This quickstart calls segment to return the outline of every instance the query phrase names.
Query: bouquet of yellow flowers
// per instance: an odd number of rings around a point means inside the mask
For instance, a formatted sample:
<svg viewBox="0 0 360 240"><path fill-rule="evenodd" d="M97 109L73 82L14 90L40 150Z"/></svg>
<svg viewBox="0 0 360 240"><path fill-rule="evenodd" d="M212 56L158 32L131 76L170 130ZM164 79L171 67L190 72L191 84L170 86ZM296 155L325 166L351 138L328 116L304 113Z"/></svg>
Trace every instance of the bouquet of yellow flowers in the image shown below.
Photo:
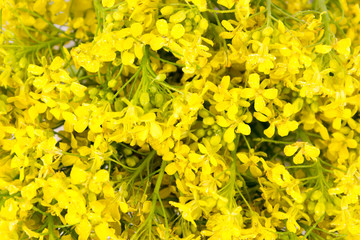
<svg viewBox="0 0 360 240"><path fill-rule="evenodd" d="M243 239L276 240L291 240L360 239L360 81L360 2L355 0L67 0L0 0L0 235L2 240L40 239L45 240L140 240L144 239L185 240L238 240Z"/></svg>

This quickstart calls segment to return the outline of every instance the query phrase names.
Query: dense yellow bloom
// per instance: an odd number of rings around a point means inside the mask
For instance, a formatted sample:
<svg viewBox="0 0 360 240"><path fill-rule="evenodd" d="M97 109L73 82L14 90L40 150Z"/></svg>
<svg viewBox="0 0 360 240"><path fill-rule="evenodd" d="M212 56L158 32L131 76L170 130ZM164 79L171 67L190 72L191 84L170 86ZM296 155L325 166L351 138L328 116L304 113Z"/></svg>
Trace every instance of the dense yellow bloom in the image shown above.
<svg viewBox="0 0 360 240"><path fill-rule="evenodd" d="M352 0L307 1L193 0L124 0L72 0L0 1L1 28L0 68L0 239L131 239L258 239L262 240L289 239L359 239L360 153L360 114L360 13L358 1Z"/></svg>

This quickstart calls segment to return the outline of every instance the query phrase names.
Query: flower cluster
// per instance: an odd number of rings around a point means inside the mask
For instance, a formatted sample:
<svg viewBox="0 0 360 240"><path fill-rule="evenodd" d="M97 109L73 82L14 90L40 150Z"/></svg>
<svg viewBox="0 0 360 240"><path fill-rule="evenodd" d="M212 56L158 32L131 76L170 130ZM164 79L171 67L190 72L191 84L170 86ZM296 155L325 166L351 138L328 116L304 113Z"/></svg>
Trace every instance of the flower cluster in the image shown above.
<svg viewBox="0 0 360 240"><path fill-rule="evenodd" d="M86 240L156 239L213 240L250 239L268 240L283 239L341 239L360 240L360 116L360 5L357 0L297 0L285 2L280 0L69 0L2 0L0 6L0 233L1 239Z"/></svg>

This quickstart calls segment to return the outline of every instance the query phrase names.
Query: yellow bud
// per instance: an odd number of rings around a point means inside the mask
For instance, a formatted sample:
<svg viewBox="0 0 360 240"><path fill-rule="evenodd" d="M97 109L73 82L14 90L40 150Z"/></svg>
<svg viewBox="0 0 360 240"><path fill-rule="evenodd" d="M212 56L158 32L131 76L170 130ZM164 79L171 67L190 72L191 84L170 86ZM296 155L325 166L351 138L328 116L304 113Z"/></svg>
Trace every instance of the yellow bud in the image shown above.
<svg viewBox="0 0 360 240"><path fill-rule="evenodd" d="M161 138L162 134L162 129L157 123L153 122L150 125L150 132L151 136L155 138L156 139L157 139Z"/></svg>
<svg viewBox="0 0 360 240"><path fill-rule="evenodd" d="M185 20L186 18L186 12L184 11L179 11L174 14L170 16L169 21L172 23L179 23Z"/></svg>
<svg viewBox="0 0 360 240"><path fill-rule="evenodd" d="M174 11L174 7L172 6L166 6L162 8L161 9L160 11L162 15L166 16L171 15Z"/></svg>
<svg viewBox="0 0 360 240"><path fill-rule="evenodd" d="M262 172L257 166L251 165L250 168L250 173L256 178L260 177L261 175L262 177Z"/></svg>
<svg viewBox="0 0 360 240"><path fill-rule="evenodd" d="M315 201L319 200L322 196L323 195L322 191L318 190L317 190L313 192L311 196L311 200L314 201Z"/></svg>
<svg viewBox="0 0 360 240"><path fill-rule="evenodd" d="M263 36L267 37L271 36L274 30L272 27L268 26L269 27L264 28L262 31Z"/></svg>
<svg viewBox="0 0 360 240"><path fill-rule="evenodd" d="M222 22L221 23L226 30L231 32L232 31L236 30L235 29L231 24L230 22L226 20L222 20Z"/></svg>
<svg viewBox="0 0 360 240"><path fill-rule="evenodd" d="M320 217L325 213L325 203L322 201L318 201L318 202L315 206L314 213L315 211L315 216Z"/></svg>
<svg viewBox="0 0 360 240"><path fill-rule="evenodd" d="M102 0L102 3L103 7L108 8L112 7L115 3L115 0Z"/></svg>

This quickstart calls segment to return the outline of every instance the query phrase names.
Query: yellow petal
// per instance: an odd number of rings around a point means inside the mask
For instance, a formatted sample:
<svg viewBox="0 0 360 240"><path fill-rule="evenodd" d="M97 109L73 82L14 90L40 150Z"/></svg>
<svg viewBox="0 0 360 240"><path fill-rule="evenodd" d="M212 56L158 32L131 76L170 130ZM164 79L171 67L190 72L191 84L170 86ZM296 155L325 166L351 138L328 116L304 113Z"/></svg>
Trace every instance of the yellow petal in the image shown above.
<svg viewBox="0 0 360 240"><path fill-rule="evenodd" d="M56 56L58 57L54 57L56 58L54 59L49 67L50 70L54 71L59 69L63 66L64 62L64 60L60 57Z"/></svg>
<svg viewBox="0 0 360 240"><path fill-rule="evenodd" d="M159 36L155 37L150 40L150 46L152 50L157 51L163 47L165 42L164 38L163 38Z"/></svg>
<svg viewBox="0 0 360 240"><path fill-rule="evenodd" d="M165 171L168 175L172 175L176 173L177 172L177 168L176 163L173 162L173 163L168 164L165 169Z"/></svg>
<svg viewBox="0 0 360 240"><path fill-rule="evenodd" d="M284 105L283 112L283 116L285 117L289 117L293 114L294 110L294 108L292 104L290 103L288 103Z"/></svg>
<svg viewBox="0 0 360 240"><path fill-rule="evenodd" d="M229 9L230 9L234 6L235 2L234 0L218 0L217 3Z"/></svg>
<svg viewBox="0 0 360 240"><path fill-rule="evenodd" d="M287 156L291 156L295 154L295 153L299 148L299 146L297 145L288 145L286 146L285 146L284 150L284 154Z"/></svg>
<svg viewBox="0 0 360 240"><path fill-rule="evenodd" d="M247 164L250 160L247 155L248 154L242 153L244 152L240 152L236 154L236 155L242 163Z"/></svg>
<svg viewBox="0 0 360 240"><path fill-rule="evenodd" d="M65 111L63 113L62 111L62 116L66 122L70 123L71 124L75 124L76 120L76 116L73 113Z"/></svg>
<svg viewBox="0 0 360 240"><path fill-rule="evenodd" d="M113 233L115 230L109 228L107 222L102 222L104 223L101 223L95 227L95 232L99 240L103 240L112 239Z"/></svg>
<svg viewBox="0 0 360 240"><path fill-rule="evenodd" d="M281 137L287 136L289 134L289 130L286 124L279 124L281 125L277 125L278 133Z"/></svg>
<svg viewBox="0 0 360 240"><path fill-rule="evenodd" d="M223 137L225 142L228 143L229 143L233 142L236 136L234 130L234 129L235 128L232 127L228 128L225 132Z"/></svg>
<svg viewBox="0 0 360 240"><path fill-rule="evenodd" d="M255 99L254 107L256 111L261 112L261 111L266 105L265 101L262 96L257 96Z"/></svg>
<svg viewBox="0 0 360 240"><path fill-rule="evenodd" d="M349 38L344 38L346 39L342 39L336 43L335 47L334 47L336 51L340 54L345 56L346 58L350 55L351 39Z"/></svg>
<svg viewBox="0 0 360 240"><path fill-rule="evenodd" d="M125 65L129 65L133 64L135 60L135 56L134 53L126 51L125 51L121 53L122 63Z"/></svg>
<svg viewBox="0 0 360 240"><path fill-rule="evenodd" d="M249 78L248 82L250 87L254 89L258 89L260 84L260 76L256 73L252 73L254 74L250 74L249 77Z"/></svg>
<svg viewBox="0 0 360 240"><path fill-rule="evenodd" d="M257 166L251 165L250 168L250 172L253 176L257 178L258 177L262 176L262 172Z"/></svg>
<svg viewBox="0 0 360 240"><path fill-rule="evenodd" d="M131 32L134 37L136 37L140 36L143 32L143 25L139 23L133 23L130 28Z"/></svg>
<svg viewBox="0 0 360 240"><path fill-rule="evenodd" d="M75 230L76 232L79 236L79 240L87 240L91 232L91 226L90 222L86 219L82 219L79 224L76 225Z"/></svg>
<svg viewBox="0 0 360 240"><path fill-rule="evenodd" d="M217 115L216 118L216 123L220 126L225 128L231 125L230 124L223 116L221 116Z"/></svg>
<svg viewBox="0 0 360 240"><path fill-rule="evenodd" d="M158 19L156 23L156 27L158 31L160 34L165 36L168 35L169 28L168 25L167 21L164 19Z"/></svg>
<svg viewBox="0 0 360 240"><path fill-rule="evenodd" d="M171 35L174 39L178 39L182 37L185 33L185 29L182 24L178 24L174 25L171 31Z"/></svg>
<svg viewBox="0 0 360 240"><path fill-rule="evenodd" d="M270 125L266 130L265 128L264 133L268 138L272 138L275 132L275 126L274 124L270 124Z"/></svg>
<svg viewBox="0 0 360 240"><path fill-rule="evenodd" d="M258 120L262 122L267 122L269 120L268 117L267 117L263 114L259 112L255 112L254 115L254 117Z"/></svg>
<svg viewBox="0 0 360 240"><path fill-rule="evenodd" d="M340 130L341 126L341 118L337 118L334 120L333 121L332 125L334 129L339 130Z"/></svg>
<svg viewBox="0 0 360 240"><path fill-rule="evenodd" d="M75 122L74 126L74 130L79 133L82 133L88 126L88 120L84 119L79 119L79 120Z"/></svg>
<svg viewBox="0 0 360 240"><path fill-rule="evenodd" d="M245 88L241 90L241 97L244 98L252 98L254 97L256 92L255 89L251 88Z"/></svg>
<svg viewBox="0 0 360 240"><path fill-rule="evenodd" d="M230 76L224 76L221 81L219 88L221 87L221 89L226 89L226 91L229 87L230 83Z"/></svg>
<svg viewBox="0 0 360 240"><path fill-rule="evenodd" d="M204 156L193 152L189 154L189 161L193 163L198 163L202 161L204 157Z"/></svg>
<svg viewBox="0 0 360 240"><path fill-rule="evenodd" d="M33 64L30 64L28 67L28 72L34 75L41 75L44 71L43 67L38 66Z"/></svg>
<svg viewBox="0 0 360 240"><path fill-rule="evenodd" d="M304 151L306 156L312 158L317 158L320 154L320 150L316 147L309 144L306 144L304 147Z"/></svg>
<svg viewBox="0 0 360 240"><path fill-rule="evenodd" d="M245 135L250 135L251 131L251 130L250 126L244 123L245 122L241 122L238 124L237 131L238 132Z"/></svg>
<svg viewBox="0 0 360 240"><path fill-rule="evenodd" d="M119 203L120 209L123 213L127 213L129 209L128 204L124 202L121 202Z"/></svg>
<svg viewBox="0 0 360 240"><path fill-rule="evenodd" d="M354 148L352 149L357 148L358 143L357 142L355 139L348 139L346 140L347 146L350 148Z"/></svg>
<svg viewBox="0 0 360 240"><path fill-rule="evenodd" d="M323 54L329 53L331 51L332 47L329 45L316 45L315 48L315 52Z"/></svg>
<svg viewBox="0 0 360 240"><path fill-rule="evenodd" d="M270 99L274 99L276 98L278 94L278 90L274 88L270 89L268 89L264 90L263 95L265 98Z"/></svg>
<svg viewBox="0 0 360 240"><path fill-rule="evenodd" d="M221 24L222 24L224 28L228 31L234 31L235 29L231 24L230 22L226 20L222 20Z"/></svg>
<svg viewBox="0 0 360 240"><path fill-rule="evenodd" d="M169 22L174 23L179 23L185 20L186 18L186 12L182 10L181 10L170 16L169 21Z"/></svg>
<svg viewBox="0 0 360 240"><path fill-rule="evenodd" d="M294 155L293 162L296 164L302 164L304 162L304 158L300 150L295 156Z"/></svg>
<svg viewBox="0 0 360 240"><path fill-rule="evenodd" d="M73 167L70 174L71 183L77 185L75 184L80 184L85 182L87 180L88 174L86 171L77 166L73 166Z"/></svg>
<svg viewBox="0 0 360 240"><path fill-rule="evenodd" d="M81 97L80 98L85 96L85 92L87 88L87 87L80 84L76 82L72 82L71 87L70 85L70 89L77 97Z"/></svg>

